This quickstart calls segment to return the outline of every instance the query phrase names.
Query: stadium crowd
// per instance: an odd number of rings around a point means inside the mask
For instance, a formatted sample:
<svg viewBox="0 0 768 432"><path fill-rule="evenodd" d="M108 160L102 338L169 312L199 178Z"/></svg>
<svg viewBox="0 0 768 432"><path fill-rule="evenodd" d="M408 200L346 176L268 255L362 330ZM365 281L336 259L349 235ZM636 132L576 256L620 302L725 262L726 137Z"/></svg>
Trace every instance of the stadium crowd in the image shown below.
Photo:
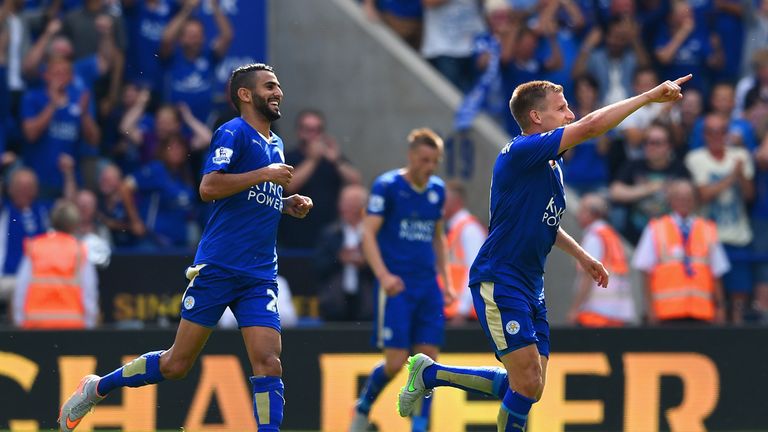
<svg viewBox="0 0 768 432"><path fill-rule="evenodd" d="M688 179L695 184L702 215L714 221L731 269L722 276L725 292L735 305L728 318L736 323L768 313L768 0L361 0L361 6L369 18L387 24L462 92L480 94L483 109L513 136L520 133L506 103L516 85L536 78L562 84L577 118L600 107L650 89L663 80L693 73L681 103L643 107L609 134L565 153L565 181L575 194L596 194L611 202L603 217L633 246L638 244L649 221L671 211L667 187L673 180ZM93 265L108 266L111 252L168 253L190 252L197 243L208 214L197 193L201 165L215 127L236 115L214 83L214 69L226 54L235 34L217 0L32 0L5 0L0 11L0 154L3 196L0 217L0 293L8 302L23 255L23 240L47 232L49 210L59 198L76 203L81 220L74 233L87 244ZM299 315L334 320L366 320L372 316L371 286L375 281L362 256L360 218L367 194L358 171L329 132L322 112L308 109L296 116L296 143L287 143L286 162L297 169L287 192L311 196L316 206L306 221L284 220L279 230L280 270L291 290ZM208 36L199 17L202 7L209 7L217 30ZM471 308L461 307L460 319L471 317ZM459 198L465 193L459 183L451 187ZM465 241L467 250L478 238Z"/></svg>
<svg viewBox="0 0 768 432"><path fill-rule="evenodd" d="M764 228L768 210L767 132L768 84L768 7L767 1L615 0L557 0L537 1L515 0L428 0L421 2L369 0L362 4L371 19L382 19L460 90L484 97L484 108L513 136L520 132L506 106L507 97L519 83L542 78L561 84L577 118L603 106L653 88L659 82L692 73L694 79L686 85L681 103L648 106L631 115L616 130L565 154L565 181L576 194L596 193L609 200L611 206L605 217L633 247L650 221L671 212L667 186L676 179L688 179L694 183L701 215L714 221L731 269L721 277L729 303L735 304L728 317L733 322L742 322L746 313L754 319L768 311L768 231ZM414 35L421 35L420 44L413 44Z"/></svg>

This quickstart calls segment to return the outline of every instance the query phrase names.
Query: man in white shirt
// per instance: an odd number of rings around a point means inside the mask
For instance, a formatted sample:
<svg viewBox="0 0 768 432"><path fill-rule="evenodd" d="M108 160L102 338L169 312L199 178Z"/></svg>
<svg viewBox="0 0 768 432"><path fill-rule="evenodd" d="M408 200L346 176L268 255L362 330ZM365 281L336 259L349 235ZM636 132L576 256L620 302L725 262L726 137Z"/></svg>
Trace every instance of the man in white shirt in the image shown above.
<svg viewBox="0 0 768 432"><path fill-rule="evenodd" d="M723 285L730 298L732 318L734 323L742 323L744 311L753 288L753 282L751 262L736 259L751 252L752 232L747 213L747 204L754 197L754 167L750 153L744 148L728 144L726 137L728 132L728 119L716 114L708 114L704 121L704 135L705 147L691 151L686 157L685 164L691 173L704 207L702 214L716 222L720 239L731 262L731 270L723 276Z"/></svg>

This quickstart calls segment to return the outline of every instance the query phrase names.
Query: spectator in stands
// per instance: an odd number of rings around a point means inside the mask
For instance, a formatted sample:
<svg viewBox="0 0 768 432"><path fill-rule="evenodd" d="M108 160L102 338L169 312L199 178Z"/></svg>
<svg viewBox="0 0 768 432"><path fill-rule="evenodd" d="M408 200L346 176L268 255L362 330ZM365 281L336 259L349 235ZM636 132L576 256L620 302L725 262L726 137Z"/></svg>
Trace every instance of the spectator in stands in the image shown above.
<svg viewBox="0 0 768 432"><path fill-rule="evenodd" d="M67 329L92 328L96 326L98 317L98 277L92 263L88 260L85 246L73 236L79 223L79 214L76 205L67 201L58 201L51 213L51 221L52 231L27 240L23 259L20 267L13 299L13 310L14 324L18 327L29 329Z"/></svg>
<svg viewBox="0 0 768 432"><path fill-rule="evenodd" d="M77 155L81 138L93 146L98 146L100 139L100 130L89 107L90 92L72 83L73 76L71 62L63 57L53 57L48 62L44 75L46 87L26 92L22 104L23 121L22 126L24 135L29 143L24 152L24 162L34 170L40 180L40 194L42 199L52 200L60 196L64 180L57 166L60 155L65 154L73 157Z"/></svg>
<svg viewBox="0 0 768 432"><path fill-rule="evenodd" d="M628 18L624 17L617 17L610 21L607 28L602 47L600 43L604 35L598 26L593 27L583 41L572 71L574 76L589 74L595 77L600 85L600 100L603 106L626 98L631 94L633 75L636 69L650 66L650 57L641 42L638 30L638 25Z"/></svg>
<svg viewBox="0 0 768 432"><path fill-rule="evenodd" d="M696 123L704 111L704 105L702 93L695 89L686 89L684 92L684 98L676 104L669 116L677 119L672 122L673 141L676 155L682 160L688 151L688 142Z"/></svg>
<svg viewBox="0 0 768 432"><path fill-rule="evenodd" d="M88 190L80 190L75 197L75 203L78 209L80 216L79 224L75 233L76 237L85 245L88 255L88 260L94 265L99 268L107 268L111 259L111 251L109 235L109 230L97 220L97 199L95 194Z"/></svg>
<svg viewBox="0 0 768 432"><path fill-rule="evenodd" d="M367 192L364 187L355 184L346 186L342 189L338 204L339 220L325 229L321 235L316 248L313 261L319 284L319 302L320 316L327 321L370 321L373 316L373 295L375 278L363 255L362 248L362 221L367 200Z"/></svg>
<svg viewBox="0 0 768 432"><path fill-rule="evenodd" d="M545 72L559 70L562 66L562 55L557 36L558 27L556 22L552 20L542 22L538 29L538 33L527 27L520 28L515 36L514 45L508 60L502 59L501 64L502 88L505 95L511 95L516 87L520 84L537 79ZM505 125L507 132L510 136L516 136L521 132L519 126L510 113L505 116ZM549 54L545 53L539 48L544 39L549 45Z"/></svg>
<svg viewBox="0 0 768 432"><path fill-rule="evenodd" d="M711 73L722 69L725 59L719 36L715 33L709 31L701 16L697 20L691 6L687 0L673 0L666 26L661 26L655 42L655 57L662 67L662 79L675 79L681 71L685 74L692 73L693 77L689 83L691 87L702 91L706 90L706 82Z"/></svg>
<svg viewBox="0 0 768 432"><path fill-rule="evenodd" d="M190 225L194 219L197 194L194 178L187 160L188 147L183 137L179 134L168 137L161 141L157 151L157 159L147 164L125 179L126 187L133 193L138 195L138 207L147 231L146 236L153 246L160 248L189 248L193 243L190 237Z"/></svg>
<svg viewBox="0 0 768 432"><path fill-rule="evenodd" d="M163 32L174 16L178 13L179 7L178 2L165 0L122 0L123 13L128 33L129 48L126 54L126 80L142 88L146 88L159 95L162 90L164 70L158 59Z"/></svg>
<svg viewBox="0 0 768 432"><path fill-rule="evenodd" d="M117 248L132 247L137 243L137 239L141 237L146 233L146 229L136 209L133 195L124 183L120 169L115 164L108 164L102 168L99 178L98 203L98 219L109 229L112 241Z"/></svg>
<svg viewBox="0 0 768 432"><path fill-rule="evenodd" d="M613 202L627 206L626 219L621 230L624 235L632 244L636 244L643 229L650 219L659 217L668 212L668 203L664 191L669 182L673 180L690 178L690 174L681 160L676 158L672 147L670 131L664 126L659 124L652 124L646 132L643 147L644 158L629 161L621 168L617 177L610 185L610 197Z"/></svg>
<svg viewBox="0 0 768 432"><path fill-rule="evenodd" d="M618 125L616 129L620 132L624 139L626 157L631 160L642 158L643 154L642 142L644 137L645 132L654 121L661 122L669 119L669 113L675 104L650 104L642 107L633 113ZM655 87L659 84L659 80L655 71L649 67L642 67L636 69L633 75L633 95L639 95Z"/></svg>
<svg viewBox="0 0 768 432"><path fill-rule="evenodd" d="M99 50L95 53L84 56L78 59L74 58L74 47L70 39L60 33L62 24L60 20L54 19L48 23L44 33L39 37L24 58L23 67L25 79L35 84L44 72L44 63L46 59L53 57L64 57L70 60L73 66L73 82L83 87L93 94L96 82L110 71L119 54L110 27L104 26L99 28Z"/></svg>
<svg viewBox="0 0 768 432"><path fill-rule="evenodd" d="M45 72L43 60L58 57L68 58L72 63L72 86L83 89L91 95L88 108L90 112L95 113L96 102L93 97L97 94L97 82L109 72L121 54L117 51L111 29L107 26L98 27L100 43L98 52L74 60L74 48L71 42L66 36L60 35L54 36L62 26L58 19L53 19L48 25L44 34L36 42L24 59L24 65L25 77L31 85L39 84L40 75ZM97 166L101 143L97 147L81 140L78 144L78 165L82 181L89 189L96 186ZM105 22L110 22L111 18L104 16ZM106 111L111 109L111 104Z"/></svg>
<svg viewBox="0 0 768 432"><path fill-rule="evenodd" d="M722 323L726 320L721 278L730 268L728 259L718 238L717 226L710 221L695 215L696 201L694 187L687 181L679 180L671 183L668 190L672 213L652 220L644 230L632 261L632 266L642 272L648 308L646 317L648 324L697 323Z"/></svg>
<svg viewBox="0 0 768 432"><path fill-rule="evenodd" d="M446 222L446 248L448 252L448 270L451 274L454 292L457 296L457 300L445 308L445 316L451 323L459 323L469 319L477 320L477 316L468 283L469 279L469 270L487 236L487 229L466 207L467 192L464 184L458 180L449 180L445 186L446 195L444 207L444 218Z"/></svg>
<svg viewBox="0 0 768 432"><path fill-rule="evenodd" d="M138 149L140 153L140 161L145 164L154 160L162 141L184 133L185 128L191 131L192 136L189 142L189 149L197 153L207 149L213 134L211 130L193 114L188 106L182 103L177 106L166 104L160 106L155 113L154 119L147 119L146 109L151 96L149 90L143 89L138 94L133 104L124 114L119 127L125 137L129 142L125 145Z"/></svg>
<svg viewBox="0 0 768 432"><path fill-rule="evenodd" d="M421 48L422 55L440 72L463 93L467 93L475 83L477 76L473 57L474 39L486 29L481 13L480 6L476 0L424 0L424 38Z"/></svg>
<svg viewBox="0 0 768 432"><path fill-rule="evenodd" d="M746 205L754 198L754 168L750 152L742 147L727 144L728 120L717 114L708 114L704 121L704 138L706 147L691 151L686 158L685 163L691 173L704 207L704 215L715 221L719 235L731 264L731 270L723 276L723 284L731 304L731 320L740 325L750 295L753 289L752 267L747 259L751 250L752 232L747 214Z"/></svg>
<svg viewBox="0 0 768 432"><path fill-rule="evenodd" d="M735 90L733 84L722 82L713 86L710 93L710 112L719 115L728 120L728 145L736 145L745 148L751 152L757 149L757 137L753 128L749 121L745 119L733 116L735 104ZM700 117L696 123L689 139L689 149L694 149L702 147L705 141L703 136L704 122L704 117Z"/></svg>
<svg viewBox="0 0 768 432"><path fill-rule="evenodd" d="M204 27L201 21L191 16L198 7L200 0L185 0L180 11L173 18L165 29L160 44L160 57L166 64L166 102L173 104L183 103L189 106L195 117L203 123L207 123L212 110L213 89L215 77L215 68L225 56L233 38L233 32L229 20L220 8L219 0L211 0L210 4L218 32L217 36L207 45Z"/></svg>
<svg viewBox="0 0 768 432"><path fill-rule="evenodd" d="M125 30L122 18L111 14L113 10L102 0L84 0L81 7L74 8L65 15L62 22L62 33L71 40L74 51L73 60L77 61L83 58L91 56L104 49L103 40L113 40L115 49L111 55L111 69L107 94L99 102L99 113L106 116L119 102L120 91L122 83L127 43ZM111 39L103 35L111 33Z"/></svg>
<svg viewBox="0 0 768 432"><path fill-rule="evenodd" d="M607 189L609 177L607 155L610 144L608 135L602 135L593 139L584 142L580 145L571 149L563 155L567 167L564 171L566 183L579 194L601 191ZM582 117L599 108L598 89L598 83L592 75L579 76L574 80L576 97L573 112L577 119Z"/></svg>
<svg viewBox="0 0 768 432"><path fill-rule="evenodd" d="M500 66L502 62L506 63L510 61L517 28L512 19L512 9L506 0L490 0L485 3L485 14L488 30L485 34L479 35L475 42L475 66L481 74L476 85L479 91L484 90L480 96L484 98L482 105L483 109L497 121L500 125L504 126L508 112L509 97L503 93Z"/></svg>
<svg viewBox="0 0 768 432"><path fill-rule="evenodd" d="M48 213L46 208L37 200L38 190L37 178L33 171L25 168L19 168L12 172L8 189L8 200L3 203L0 217L0 304L5 305L10 299L15 283L17 270L23 253L23 243L25 239L44 233L48 226Z"/></svg>
<svg viewBox="0 0 768 432"><path fill-rule="evenodd" d="M102 119L102 155L116 164L125 172L132 172L138 169L141 163L140 156L140 148L141 142L135 143L120 127L126 114L137 102L142 95L151 96L149 91L142 93L137 85L127 82L123 85L121 101L108 117ZM151 130L153 122L152 115L143 111L136 122L135 128L141 131Z"/></svg>
<svg viewBox="0 0 768 432"><path fill-rule="evenodd" d="M294 300L298 305L307 302L308 307L298 307L300 315L315 315L317 287L312 266L310 261L320 233L338 218L337 205L341 188L349 184L360 184L361 174L341 153L341 149L335 139L326 133L325 120L321 112L309 109L299 113L296 120L298 144L295 148L285 153L285 162L295 167L292 182L284 189L284 194L288 195L296 193L312 197L315 206L313 212L298 223L285 218L281 219L278 235L278 246L283 252L280 256L280 265L293 290Z"/></svg>
<svg viewBox="0 0 768 432"><path fill-rule="evenodd" d="M419 51L421 44L423 27L422 20L423 10L422 1L412 0L363 0L363 10L371 21L382 21L415 50Z"/></svg>
<svg viewBox="0 0 768 432"><path fill-rule="evenodd" d="M32 44L31 36L33 28L37 26L43 17L42 13L30 13L25 10L25 1L19 0L4 0L0 6L0 28L3 38L0 48L3 52L6 65L5 73L1 78L7 92L4 96L6 97L3 115L0 120L4 125L5 133L9 146L13 150L18 151L22 144L22 136L19 130L21 102L26 86L23 75L22 62L25 55L29 50Z"/></svg>
<svg viewBox="0 0 768 432"><path fill-rule="evenodd" d="M743 116L747 99L747 95L751 92L756 94L752 97L759 99L768 99L768 48L762 47L754 52L751 58L752 69L752 73L740 79L736 87L736 105L734 114L736 117Z"/></svg>
<svg viewBox="0 0 768 432"><path fill-rule="evenodd" d="M636 308L629 276L628 262L620 236L605 220L609 210L606 200L598 194L588 194L581 197L577 216L578 223L585 232L581 244L585 251L605 265L611 276L608 286L604 288L597 285L589 274L577 265L576 293L567 318L572 323L587 327L625 326L636 322Z"/></svg>
<svg viewBox="0 0 768 432"><path fill-rule="evenodd" d="M535 28L550 26L552 21L558 28L556 35L561 52L562 64L560 68L549 72L544 75L544 79L560 84L564 87L565 96L567 100L571 100L575 97L573 83L574 79L571 72L578 56L581 40L580 36L591 23L584 14L590 13L591 5L577 1L544 0L538 2L538 13L532 16L529 20Z"/></svg>

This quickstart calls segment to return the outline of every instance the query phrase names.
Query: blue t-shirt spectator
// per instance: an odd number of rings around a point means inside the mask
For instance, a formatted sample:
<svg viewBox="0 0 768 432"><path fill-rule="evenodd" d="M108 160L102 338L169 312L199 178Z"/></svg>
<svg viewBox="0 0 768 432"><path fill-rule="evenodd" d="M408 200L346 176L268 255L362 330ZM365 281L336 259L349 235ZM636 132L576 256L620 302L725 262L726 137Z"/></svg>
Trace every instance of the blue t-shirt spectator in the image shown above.
<svg viewBox="0 0 768 432"><path fill-rule="evenodd" d="M167 101L174 104L182 102L188 105L196 118L205 123L212 111L213 87L215 76L215 69L221 59L212 49L206 47L197 58L190 59L185 56L181 48L177 48L174 54L168 60L168 68L166 74L166 85Z"/></svg>
<svg viewBox="0 0 768 432"><path fill-rule="evenodd" d="M673 80L688 74L693 74L692 79L685 84L690 88L695 88L703 92L705 89L705 79L708 73L707 62L707 58L712 54L713 50L707 34L693 31L680 46L674 56L668 64L661 66L661 78L664 80ZM655 48L657 49L666 45L671 41L673 35L670 31L669 26L663 26L659 31L656 39Z"/></svg>
<svg viewBox="0 0 768 432"><path fill-rule="evenodd" d="M193 218L196 194L194 186L182 177L170 172L163 162L157 160L151 162L132 175L139 195L138 205L140 213L148 231L148 236L159 246L184 247L188 246L187 222Z"/></svg>
<svg viewBox="0 0 768 432"><path fill-rule="evenodd" d="M36 202L24 210L17 208L12 202L7 202L2 207L0 214L0 265L2 265L2 275L15 275L23 254L23 245L25 239L47 232L48 225L48 211L44 206Z"/></svg>
<svg viewBox="0 0 768 432"><path fill-rule="evenodd" d="M49 124L44 132L35 140L25 147L23 154L25 162L38 176L42 195L50 198L59 195L63 185L63 178L58 166L60 154L68 154L77 160L79 146L81 139L81 122L82 112L79 104L84 89L71 83L66 89L68 102L64 105L57 107ZM37 89L26 92L23 97L21 110L24 121L37 117L46 107L51 102L46 89Z"/></svg>
<svg viewBox="0 0 768 432"><path fill-rule="evenodd" d="M127 52L126 73L126 80L136 84L141 87L146 87L154 91L162 90L163 78L163 72L162 63L158 61L158 56L161 38L166 27L179 8L178 3L165 0L160 0L154 7L142 0L130 5L124 5L123 9L128 31L129 48Z"/></svg>

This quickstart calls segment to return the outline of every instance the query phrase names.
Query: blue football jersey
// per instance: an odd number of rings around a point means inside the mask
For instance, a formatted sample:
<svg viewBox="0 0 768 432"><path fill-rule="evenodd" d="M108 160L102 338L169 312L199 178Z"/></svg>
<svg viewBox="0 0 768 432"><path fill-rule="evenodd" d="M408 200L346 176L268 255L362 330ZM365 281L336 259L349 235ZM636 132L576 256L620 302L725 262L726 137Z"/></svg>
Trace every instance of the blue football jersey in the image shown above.
<svg viewBox="0 0 768 432"><path fill-rule="evenodd" d="M502 149L495 163L491 183L489 235L479 252L470 270L470 284L478 284L482 282L492 282L516 287L533 299L543 296L543 275L547 256L555 241L561 218L566 206L561 165L557 155L564 129L560 128L543 134L517 136Z"/></svg>
<svg viewBox="0 0 768 432"><path fill-rule="evenodd" d="M437 222L442 218L445 195L444 182L439 178L433 175L423 191L416 191L398 169L380 175L373 183L367 209L368 214L383 216L384 221L377 236L380 251L384 262L390 272L401 277L436 278L435 256L432 244Z"/></svg>
<svg viewBox="0 0 768 432"><path fill-rule="evenodd" d="M212 264L267 280L275 280L277 273L276 238L278 223L282 213L282 201L283 187L271 182L265 182L233 195L213 202L210 218L204 229L195 259L194 264ZM219 127L214 135L203 170L203 174L219 171L226 173L243 173L284 161L282 140L273 133L269 143L242 118L238 117Z"/></svg>

